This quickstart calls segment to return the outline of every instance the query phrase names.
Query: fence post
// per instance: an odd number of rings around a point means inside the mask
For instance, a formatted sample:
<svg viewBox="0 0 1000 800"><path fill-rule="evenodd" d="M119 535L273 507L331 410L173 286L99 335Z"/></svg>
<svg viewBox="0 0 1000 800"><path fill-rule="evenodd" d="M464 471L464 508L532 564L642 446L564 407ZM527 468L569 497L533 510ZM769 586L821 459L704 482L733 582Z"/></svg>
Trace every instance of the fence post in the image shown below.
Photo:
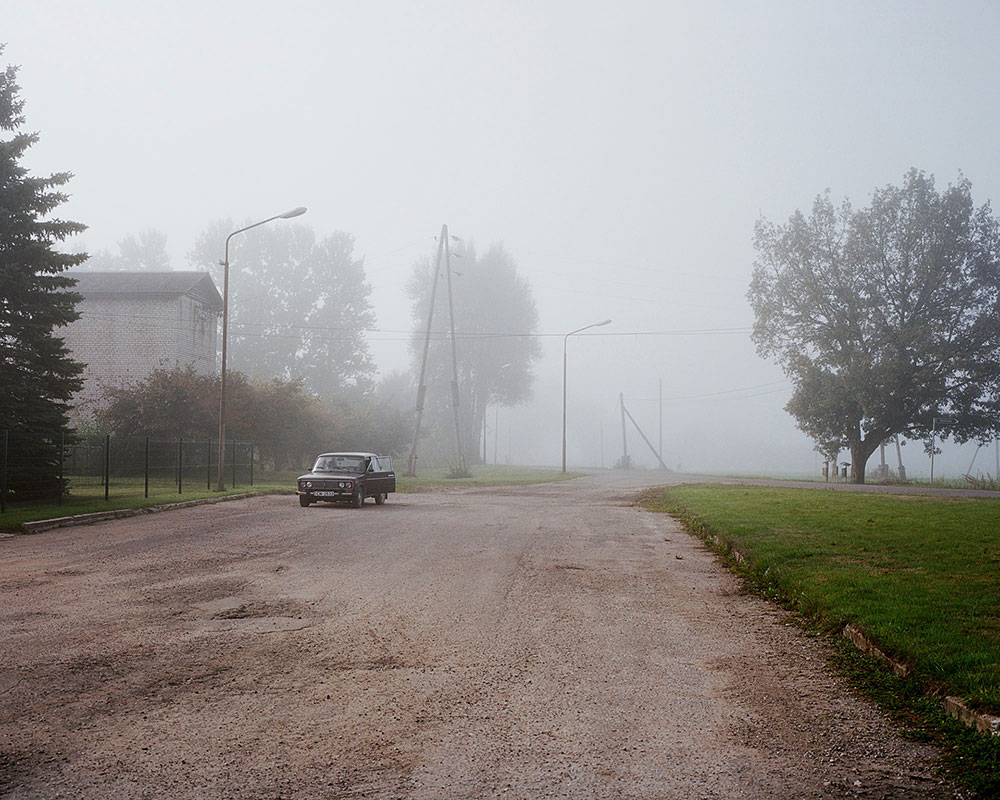
<svg viewBox="0 0 1000 800"><path fill-rule="evenodd" d="M7 483L8 429L3 429L2 446L2 464L0 464L0 513L6 513Z"/></svg>
<svg viewBox="0 0 1000 800"><path fill-rule="evenodd" d="M250 442L250 486L253 487L254 483L253 467L254 465L254 442Z"/></svg>
<svg viewBox="0 0 1000 800"><path fill-rule="evenodd" d="M105 439L104 479L105 493L105 501L109 501L110 466L110 434L106 434Z"/></svg>
<svg viewBox="0 0 1000 800"><path fill-rule="evenodd" d="M207 479L206 490L211 492L211 482L212 472L211 467L212 445L212 441L211 439L206 443L207 453Z"/></svg>
<svg viewBox="0 0 1000 800"><path fill-rule="evenodd" d="M60 435L59 467L58 504L62 504L63 500L64 486L64 465L65 443L65 432L63 431Z"/></svg>
<svg viewBox="0 0 1000 800"><path fill-rule="evenodd" d="M183 447L182 445L183 441L182 437L178 437L178 471L177 476L178 494L181 494L182 490L183 464Z"/></svg>
<svg viewBox="0 0 1000 800"><path fill-rule="evenodd" d="M237 466L236 443L235 438L232 442L233 464L232 483L232 487L235 488L236 484Z"/></svg>
<svg viewBox="0 0 1000 800"><path fill-rule="evenodd" d="M145 439L145 448L144 471L144 497L148 499L149 493L149 439L148 435Z"/></svg>

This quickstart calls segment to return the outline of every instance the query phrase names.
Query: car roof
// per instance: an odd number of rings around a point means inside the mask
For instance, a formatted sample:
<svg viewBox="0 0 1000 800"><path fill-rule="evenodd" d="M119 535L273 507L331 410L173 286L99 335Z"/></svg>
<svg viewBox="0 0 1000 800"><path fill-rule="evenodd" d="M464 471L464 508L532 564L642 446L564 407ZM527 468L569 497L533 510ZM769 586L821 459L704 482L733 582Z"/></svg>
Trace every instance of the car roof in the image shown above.
<svg viewBox="0 0 1000 800"><path fill-rule="evenodd" d="M361 457L370 457L374 456L378 458L377 454L369 452L352 452L336 451L334 452L328 452L319 454L317 458L328 456L338 456Z"/></svg>

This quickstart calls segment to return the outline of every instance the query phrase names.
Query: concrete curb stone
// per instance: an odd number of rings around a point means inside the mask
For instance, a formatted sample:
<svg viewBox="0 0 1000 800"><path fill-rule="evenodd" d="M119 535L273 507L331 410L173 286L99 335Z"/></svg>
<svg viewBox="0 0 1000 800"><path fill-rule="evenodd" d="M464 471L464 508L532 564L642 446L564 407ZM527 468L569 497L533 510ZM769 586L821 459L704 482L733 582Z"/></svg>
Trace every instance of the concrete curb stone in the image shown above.
<svg viewBox="0 0 1000 800"><path fill-rule="evenodd" d="M120 509L27 522L22 524L22 530L29 535L57 528L88 524L115 519L126 518L176 509L261 496L261 492L250 492L214 498L206 498L139 508Z"/></svg>

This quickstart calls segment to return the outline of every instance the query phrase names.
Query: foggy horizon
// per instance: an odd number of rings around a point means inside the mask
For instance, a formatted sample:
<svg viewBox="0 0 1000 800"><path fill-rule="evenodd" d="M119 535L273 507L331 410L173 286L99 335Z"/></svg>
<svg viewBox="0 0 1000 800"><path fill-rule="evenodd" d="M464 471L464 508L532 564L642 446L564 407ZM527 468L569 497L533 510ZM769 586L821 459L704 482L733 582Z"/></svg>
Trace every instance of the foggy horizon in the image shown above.
<svg viewBox="0 0 1000 800"><path fill-rule="evenodd" d="M33 176L73 172L57 216L90 226L70 247L96 253L150 228L165 233L172 270L192 269L187 259L198 235L219 219L258 221L301 204L307 215L275 224L309 226L319 238L342 230L355 238L355 255L363 259L377 323L367 340L380 375L411 368L408 331L415 325L404 289L416 262L432 255L440 226L481 250L501 242L529 283L539 310L542 351L529 404L488 413L487 461L553 466L560 463L563 335L609 317L613 324L568 340L568 464L609 468L621 453L620 396L654 444L659 436L659 382L663 387L663 458L672 469L748 474L819 474L821 458L784 408L792 387L778 366L757 356L749 335L754 316L745 298L754 261L753 227L761 217L780 223L823 193L865 207L874 189L899 182L911 167L934 175L939 190L965 176L978 206L998 197L997 114L990 75L1000 11L987 2L863 4L609 3L404 4L179 2L163 8L139 8L119 1L53 8L10 0L3 2L5 64L17 65L27 130L41 134L23 161ZM965 473L977 447L944 442L935 474ZM910 477L928 477L929 464L920 442L909 442L902 457ZM654 459L630 424L629 451L641 466L653 467ZM993 445L979 454L973 471L995 472Z"/></svg>

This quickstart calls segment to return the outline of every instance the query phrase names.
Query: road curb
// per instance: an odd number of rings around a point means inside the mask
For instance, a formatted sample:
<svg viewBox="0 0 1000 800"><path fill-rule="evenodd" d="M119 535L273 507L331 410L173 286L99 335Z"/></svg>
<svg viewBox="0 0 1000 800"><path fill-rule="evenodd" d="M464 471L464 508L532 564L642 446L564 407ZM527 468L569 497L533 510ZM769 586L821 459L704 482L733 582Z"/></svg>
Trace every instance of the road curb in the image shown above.
<svg viewBox="0 0 1000 800"><path fill-rule="evenodd" d="M214 498L206 498L138 508L120 509L27 522L23 523L21 527L24 532L30 534L38 533L62 527L69 527L116 519L126 518L176 509L261 496L261 492L249 492Z"/></svg>
<svg viewBox="0 0 1000 800"><path fill-rule="evenodd" d="M939 698L945 712L960 722L985 734L1000 736L1000 717L970 709L960 697L931 695ZM854 625L849 623L844 626L842 633L859 651L874 656L890 671L903 679L911 675L911 667L890 657L879 648ZM714 534L709 536L702 532L701 538L714 545L715 549L745 568L746 562L746 554L742 549ZM685 526L688 531L698 535L698 531Z"/></svg>
<svg viewBox="0 0 1000 800"><path fill-rule="evenodd" d="M847 624L842 631L843 635L861 652L872 655L878 659L891 671L898 676L904 678L908 676L911 670L907 665L893 659L876 646L858 629L852 624Z"/></svg>
<svg viewBox="0 0 1000 800"><path fill-rule="evenodd" d="M942 699L943 708L948 714L969 726L975 728L982 733L1000 735L1000 717L995 716L969 709L960 698L948 696Z"/></svg>

